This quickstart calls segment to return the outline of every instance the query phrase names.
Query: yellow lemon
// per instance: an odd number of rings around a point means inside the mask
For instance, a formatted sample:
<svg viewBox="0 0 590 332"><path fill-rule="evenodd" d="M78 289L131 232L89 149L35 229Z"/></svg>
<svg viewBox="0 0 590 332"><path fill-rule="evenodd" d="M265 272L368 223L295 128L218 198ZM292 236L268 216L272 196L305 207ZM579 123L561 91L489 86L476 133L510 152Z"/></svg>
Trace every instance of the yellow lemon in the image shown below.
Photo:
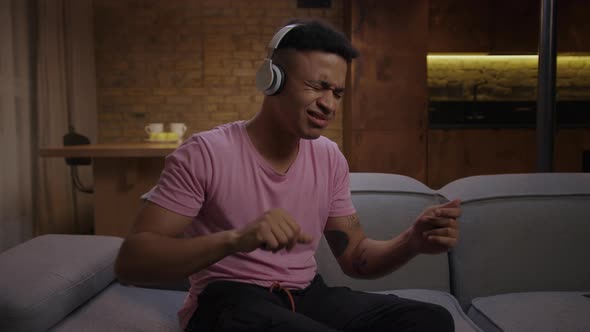
<svg viewBox="0 0 590 332"><path fill-rule="evenodd" d="M169 140L178 140L179 138L178 134L175 132L167 132L166 135L166 139Z"/></svg>
<svg viewBox="0 0 590 332"><path fill-rule="evenodd" d="M166 140L167 138L167 134L164 132L158 132L160 133L156 133L155 138L157 140Z"/></svg>

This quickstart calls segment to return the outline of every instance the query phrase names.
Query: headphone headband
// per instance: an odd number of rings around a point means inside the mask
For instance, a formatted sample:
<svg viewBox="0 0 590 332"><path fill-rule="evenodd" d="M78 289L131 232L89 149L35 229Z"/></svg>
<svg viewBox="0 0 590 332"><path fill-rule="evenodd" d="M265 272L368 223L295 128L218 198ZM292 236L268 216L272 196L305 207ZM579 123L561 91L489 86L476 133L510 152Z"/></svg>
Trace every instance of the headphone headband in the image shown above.
<svg viewBox="0 0 590 332"><path fill-rule="evenodd" d="M267 47L268 52L267 55L267 59L271 59L280 42L289 31L298 26L302 24L291 24L286 26L285 26L278 31L273 37L269 43Z"/></svg>
<svg viewBox="0 0 590 332"><path fill-rule="evenodd" d="M256 74L256 88L267 95L274 95L280 92L281 89L285 82L286 76L281 67L272 63L272 57L280 42L289 31L302 24L290 24L280 29L272 38L267 47L267 56L258 70Z"/></svg>

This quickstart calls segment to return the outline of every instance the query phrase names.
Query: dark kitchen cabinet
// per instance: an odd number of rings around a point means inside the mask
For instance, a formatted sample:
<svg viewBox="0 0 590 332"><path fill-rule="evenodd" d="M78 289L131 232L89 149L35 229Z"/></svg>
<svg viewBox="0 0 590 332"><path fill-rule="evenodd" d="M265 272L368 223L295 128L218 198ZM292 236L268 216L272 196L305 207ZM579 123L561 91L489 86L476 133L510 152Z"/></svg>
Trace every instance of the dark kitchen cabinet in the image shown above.
<svg viewBox="0 0 590 332"><path fill-rule="evenodd" d="M586 0L558 0L558 30L557 34L558 38L557 45L559 52L590 52L590 1Z"/></svg>
<svg viewBox="0 0 590 332"><path fill-rule="evenodd" d="M541 0L494 0L492 7L492 24L490 34L491 43L490 52L493 54L530 54L537 53L539 35L540 13L540 6Z"/></svg>
<svg viewBox="0 0 590 332"><path fill-rule="evenodd" d="M514 54L536 54L538 50L541 10L541 0L429 0L429 31L428 52L433 53L469 53ZM590 0L559 0L557 4L557 38L558 52L562 53L581 52L590 52Z"/></svg>
<svg viewBox="0 0 590 332"><path fill-rule="evenodd" d="M490 48L490 43L489 32L492 16L490 16L492 0L429 0L429 6L428 31L429 35L428 52L452 53L461 52L488 52Z"/></svg>

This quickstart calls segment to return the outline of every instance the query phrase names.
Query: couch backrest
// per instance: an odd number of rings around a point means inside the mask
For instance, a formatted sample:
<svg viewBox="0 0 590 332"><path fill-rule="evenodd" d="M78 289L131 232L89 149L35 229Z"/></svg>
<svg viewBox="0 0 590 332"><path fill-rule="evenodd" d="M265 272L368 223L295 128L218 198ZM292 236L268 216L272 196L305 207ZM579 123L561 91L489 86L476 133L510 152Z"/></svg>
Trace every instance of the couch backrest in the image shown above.
<svg viewBox="0 0 590 332"><path fill-rule="evenodd" d="M453 291L464 308L468 307L473 298L504 293L534 291L563 291L588 290L590 284L590 173L538 173L477 176L460 179L444 186L439 192L448 199L461 198L463 214L460 220L460 240L450 256L452 284Z"/></svg>
<svg viewBox="0 0 590 332"><path fill-rule="evenodd" d="M106 236L74 235L63 235L52 234L37 237L12 248L0 254L0 270L2 274L0 278L0 331L45 331L68 315L80 305L84 303L100 292L115 280L114 264L117 253L122 242L121 238Z"/></svg>
<svg viewBox="0 0 590 332"><path fill-rule="evenodd" d="M350 178L352 199L365 232L370 238L381 240L390 239L409 227L418 215L429 205L440 204L442 197L418 181L405 176L390 174L366 173L351 173ZM347 286L357 290L378 291L405 288L422 288L449 291L448 255L423 255L415 258L403 267L389 275L376 280L359 280L350 278L343 274L326 241L322 239L316 258L318 265L318 271L324 278L329 285Z"/></svg>

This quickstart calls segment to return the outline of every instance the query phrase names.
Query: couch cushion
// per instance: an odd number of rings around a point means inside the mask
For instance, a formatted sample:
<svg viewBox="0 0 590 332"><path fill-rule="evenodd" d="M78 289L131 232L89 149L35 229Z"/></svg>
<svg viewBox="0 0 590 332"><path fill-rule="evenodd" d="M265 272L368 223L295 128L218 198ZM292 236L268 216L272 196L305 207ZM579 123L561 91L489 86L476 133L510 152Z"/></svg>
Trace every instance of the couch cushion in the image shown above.
<svg viewBox="0 0 590 332"><path fill-rule="evenodd" d="M83 331L89 332L118 331L141 331L145 332L156 331L179 331L177 313L183 303L187 293L182 291L161 290L124 286L118 283L114 283L86 304L78 309L50 331L70 332Z"/></svg>
<svg viewBox="0 0 590 332"><path fill-rule="evenodd" d="M86 305L80 308L50 331L54 332L85 331L87 332L98 331L178 331L178 322L176 314L184 300L186 292L160 290L128 287L115 283L94 298ZM374 292L384 294L395 294L401 297L426 302L438 304L446 308L453 316L457 332L467 332L480 331L460 309L458 302L449 294L445 292L414 289Z"/></svg>
<svg viewBox="0 0 590 332"><path fill-rule="evenodd" d="M85 302L110 284L115 279L113 263L123 239L113 237L73 235L44 235L25 242L0 254L0 270L2 274L0 281L0 322L7 331L36 331L45 330L58 322L81 304Z"/></svg>
<svg viewBox="0 0 590 332"><path fill-rule="evenodd" d="M405 290L382 291L373 293L386 294L394 294L401 297L409 299L441 305L449 311L454 318L455 328L455 332L466 332L481 331L467 316L462 310L457 300L450 294L446 292L417 289L403 289Z"/></svg>
<svg viewBox="0 0 590 332"><path fill-rule="evenodd" d="M590 298L586 297L590 292L531 292L529 293L513 293L474 299L469 312L469 317L486 332L533 331L537 332L570 331L590 331Z"/></svg>
<svg viewBox="0 0 590 332"><path fill-rule="evenodd" d="M350 173L350 180L352 199L364 230L368 237L380 240L390 239L403 231L412 224L417 216L428 206L441 203L442 198L429 188L415 179L404 176L392 174L366 173ZM401 268L387 276L374 280L360 280L351 278L343 274L326 241L322 238L316 257L318 265L318 271L324 278L327 284L333 286L346 286L356 290L377 291L390 289L411 288L422 288L449 291L449 280L447 255L420 255Z"/></svg>
<svg viewBox="0 0 590 332"><path fill-rule="evenodd" d="M461 236L456 247L451 253L451 269L453 290L460 303L467 309L473 298L508 293L538 291L584 291L590 284L590 265L582 262L590 262L590 251L587 246L590 235L590 173L540 173L536 174L517 174L478 176L460 179L445 186L440 191L447 199L461 198L463 214L460 220Z"/></svg>

